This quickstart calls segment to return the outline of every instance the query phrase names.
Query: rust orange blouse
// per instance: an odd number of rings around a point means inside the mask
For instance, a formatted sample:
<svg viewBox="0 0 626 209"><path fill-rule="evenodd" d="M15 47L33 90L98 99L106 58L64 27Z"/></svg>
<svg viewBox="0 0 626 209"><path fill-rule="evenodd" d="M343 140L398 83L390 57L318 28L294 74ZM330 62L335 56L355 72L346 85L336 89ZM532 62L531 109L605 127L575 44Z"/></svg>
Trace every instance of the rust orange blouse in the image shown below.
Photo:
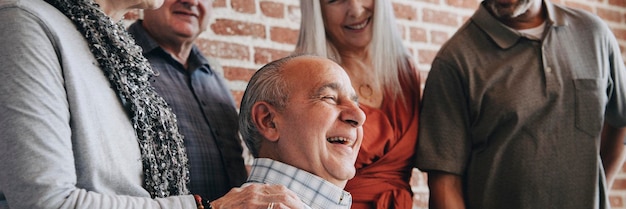
<svg viewBox="0 0 626 209"><path fill-rule="evenodd" d="M356 176L347 183L345 190L351 193L353 197L352 209L412 209L412 193L409 181L411 176L418 133L418 125L420 93L419 80L415 76L414 85L403 85L403 92L406 102L404 103L400 100L395 101L384 100L380 109L368 107L364 105L360 105L367 117L364 127L364 139L355 164L357 171Z"/></svg>

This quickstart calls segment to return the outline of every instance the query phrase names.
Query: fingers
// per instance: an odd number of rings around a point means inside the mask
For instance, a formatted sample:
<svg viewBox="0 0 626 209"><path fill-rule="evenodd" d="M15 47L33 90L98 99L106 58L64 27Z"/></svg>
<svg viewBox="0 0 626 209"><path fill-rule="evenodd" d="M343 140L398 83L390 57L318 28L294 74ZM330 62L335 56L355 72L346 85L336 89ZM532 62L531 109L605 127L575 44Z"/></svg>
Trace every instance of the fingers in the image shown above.
<svg viewBox="0 0 626 209"><path fill-rule="evenodd" d="M229 208L247 208L270 209L300 209L305 207L302 202L294 192L281 185L273 185L252 183L254 184L247 184L239 188L233 188L224 196L211 202L214 209Z"/></svg>
<svg viewBox="0 0 626 209"><path fill-rule="evenodd" d="M269 209L273 209L275 204L274 202L271 202L269 203L267 208Z"/></svg>
<svg viewBox="0 0 626 209"><path fill-rule="evenodd" d="M303 208L302 202L294 192L281 185L268 185L271 187L266 188L269 193L266 196L266 201L274 203L274 208L287 209Z"/></svg>
<svg viewBox="0 0 626 209"><path fill-rule="evenodd" d="M297 195L297 194L290 190L286 187L282 185L257 184L256 184L254 184L252 189L256 191L261 191L262 195L259 195L259 199L263 202L266 202L268 206L272 203L275 203L272 205L274 209L298 209L303 208L302 202Z"/></svg>

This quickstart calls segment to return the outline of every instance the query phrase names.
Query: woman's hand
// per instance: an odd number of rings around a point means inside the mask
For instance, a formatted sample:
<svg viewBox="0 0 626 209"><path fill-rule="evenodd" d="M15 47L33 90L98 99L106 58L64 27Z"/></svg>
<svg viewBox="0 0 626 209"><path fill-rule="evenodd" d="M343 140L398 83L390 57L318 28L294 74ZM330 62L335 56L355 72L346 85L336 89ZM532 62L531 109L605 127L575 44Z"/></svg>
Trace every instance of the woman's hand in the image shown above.
<svg viewBox="0 0 626 209"><path fill-rule="evenodd" d="M217 209L267 209L271 208L276 209L301 209L305 207L302 202L294 192L281 185L272 185L266 184L252 183L250 184L245 184L241 187L231 189L227 194L220 198L211 202L212 208ZM271 203L273 207L269 207Z"/></svg>

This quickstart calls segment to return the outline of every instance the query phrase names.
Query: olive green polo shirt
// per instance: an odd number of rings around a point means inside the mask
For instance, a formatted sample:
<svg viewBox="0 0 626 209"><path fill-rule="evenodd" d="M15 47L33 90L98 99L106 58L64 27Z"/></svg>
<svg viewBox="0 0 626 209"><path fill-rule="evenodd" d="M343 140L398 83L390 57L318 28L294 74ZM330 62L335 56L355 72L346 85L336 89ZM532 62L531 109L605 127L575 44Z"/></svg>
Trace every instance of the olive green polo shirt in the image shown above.
<svg viewBox="0 0 626 209"><path fill-rule="evenodd" d="M442 48L436 57L426 83L421 114L417 158L417 167L424 171L434 170L443 171L463 176L466 199L469 209L562 208L575 209L606 208L608 204L602 167L599 156L600 134L604 120L616 126L626 126L626 100L625 69L616 40L607 26L601 19L584 11L562 7L546 1L544 5L548 12L547 29L543 40L533 40L500 23L482 5L476 12Z"/></svg>

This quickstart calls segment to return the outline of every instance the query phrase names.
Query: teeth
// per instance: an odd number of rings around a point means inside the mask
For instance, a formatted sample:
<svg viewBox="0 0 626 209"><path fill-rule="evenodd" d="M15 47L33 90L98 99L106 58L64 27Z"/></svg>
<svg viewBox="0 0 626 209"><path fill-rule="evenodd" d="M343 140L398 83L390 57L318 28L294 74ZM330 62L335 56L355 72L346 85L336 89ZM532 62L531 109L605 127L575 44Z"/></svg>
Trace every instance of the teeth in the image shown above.
<svg viewBox="0 0 626 209"><path fill-rule="evenodd" d="M354 143L355 142L346 138L340 137L332 137L327 139L327 141L331 143L335 143L342 144L350 146L352 146Z"/></svg>
<svg viewBox="0 0 626 209"><path fill-rule="evenodd" d="M357 30L362 29L366 26L367 26L367 25L369 21L366 21L362 23L357 25L348 26L349 28Z"/></svg>

